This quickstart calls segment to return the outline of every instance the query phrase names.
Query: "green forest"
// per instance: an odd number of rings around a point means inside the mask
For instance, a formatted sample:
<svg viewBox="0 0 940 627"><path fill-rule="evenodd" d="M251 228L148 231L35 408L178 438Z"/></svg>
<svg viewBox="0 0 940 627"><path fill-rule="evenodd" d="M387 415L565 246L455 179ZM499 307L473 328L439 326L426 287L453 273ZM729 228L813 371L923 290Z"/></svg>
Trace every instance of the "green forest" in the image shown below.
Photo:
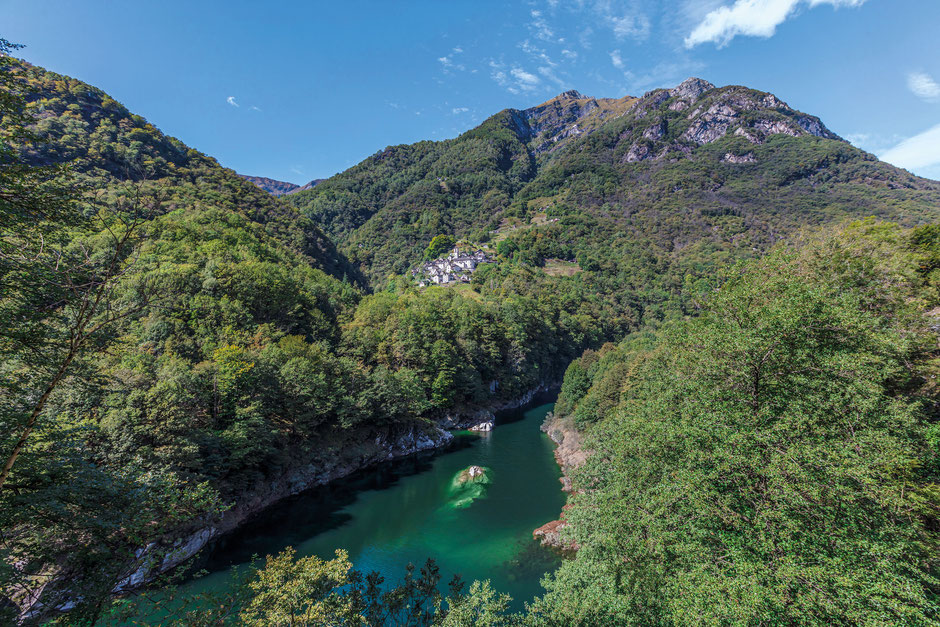
<svg viewBox="0 0 940 627"><path fill-rule="evenodd" d="M573 472L564 536L579 549L544 581L545 593L519 614L490 583L453 581L444 595L436 564L403 565L401 583L358 572L341 549L331 561L284 552L262 557L225 594L177 603L174 625L657 625L940 625L940 429L936 389L940 272L940 185L881 162L828 132L763 135L756 144L733 132L704 146L688 139L692 121L677 105L685 96L660 89L552 151L508 109L453 140L390 147L310 189L277 199L147 122L97 88L16 59L17 45L0 39L0 526L0 622L7 624L125 625L157 596L133 593L150 577L170 591L179 539L238 515L243 504L302 468L313 477L387 458L380 444L442 440L444 422L503 405L545 386L561 386L555 415L583 436L589 460ZM464 240L489 247L496 261L480 266L466 285L417 287L409 270ZM742 115L740 125L820 123L777 103ZM698 104L767 99L764 93L735 87L705 89ZM631 160L640 147L663 158Z"/></svg>

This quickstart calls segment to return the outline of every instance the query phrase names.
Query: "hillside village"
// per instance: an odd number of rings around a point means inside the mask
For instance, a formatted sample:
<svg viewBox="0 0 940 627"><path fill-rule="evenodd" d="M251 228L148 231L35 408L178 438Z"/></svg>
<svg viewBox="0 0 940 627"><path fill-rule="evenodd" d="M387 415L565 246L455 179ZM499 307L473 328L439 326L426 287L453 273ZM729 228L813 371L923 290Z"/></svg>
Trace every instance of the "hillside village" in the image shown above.
<svg viewBox="0 0 940 627"><path fill-rule="evenodd" d="M449 255L426 262L412 270L412 276L417 279L419 287L424 287L432 284L441 285L459 282L469 282L470 276L481 263L491 263L495 260L485 251L480 249L468 251L455 247Z"/></svg>

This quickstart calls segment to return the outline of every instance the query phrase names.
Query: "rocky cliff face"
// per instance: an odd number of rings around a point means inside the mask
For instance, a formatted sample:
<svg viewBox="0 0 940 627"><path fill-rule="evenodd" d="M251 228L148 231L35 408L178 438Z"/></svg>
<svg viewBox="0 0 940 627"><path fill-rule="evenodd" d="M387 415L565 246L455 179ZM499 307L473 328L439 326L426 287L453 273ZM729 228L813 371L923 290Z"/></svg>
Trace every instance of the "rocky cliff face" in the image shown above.
<svg viewBox="0 0 940 627"><path fill-rule="evenodd" d="M237 528L253 515L285 498L349 475L358 470L386 461L397 459L419 452L444 447L453 439L452 434L439 427L397 429L391 427L348 438L356 444L338 441L315 459L291 467L279 477L259 485L242 498L218 520L208 521L205 526L186 536L162 543L155 542L138 551L137 562L141 565L118 584L114 591L118 593L138 587L160 573L166 572L188 560L215 538ZM156 559L147 559L147 553L154 555Z"/></svg>
<svg viewBox="0 0 940 627"><path fill-rule="evenodd" d="M646 94L636 102L627 116L633 123L621 134L621 141L630 141L631 145L624 158L627 163L687 156L697 147L714 142L730 134L744 138L749 144L761 145L774 135L786 135L796 137L807 135L836 140L841 139L826 128L818 118L796 111L772 94L737 86L718 88L702 79L690 78L675 88L655 90ZM729 154L725 160L732 163L750 163L755 161L753 154Z"/></svg>
<svg viewBox="0 0 940 627"><path fill-rule="evenodd" d="M225 512L219 520L206 521L205 525L184 536L149 544L138 551L135 561L137 565L115 588L115 594L132 590L188 560L213 540L237 528L252 516L283 499L317 486L323 485L379 463L404 457L419 452L446 447L453 439L450 429L492 430L495 418L494 412L520 407L529 403L540 392L557 386L557 384L543 384L515 399L493 404L488 408L459 411L423 428L413 426L403 429L392 426L367 432L348 434L332 443L324 442L321 453L314 459L299 459L278 477L261 483L241 497L234 507Z"/></svg>
<svg viewBox="0 0 940 627"><path fill-rule="evenodd" d="M620 99L604 98L597 99L585 96L572 89L539 105L523 110L508 110L517 134L524 142L529 144L532 151L538 155L556 150L571 140L591 132L607 121L617 118L625 114L637 99L629 95Z"/></svg>
<svg viewBox="0 0 940 627"><path fill-rule="evenodd" d="M631 123L621 139L633 142L625 158L625 162L637 162L649 159L661 159L669 155L688 155L697 147L717 141L730 133L744 138L753 145L763 144L770 136L781 134L792 136L810 135L835 140L841 139L826 128L818 118L796 111L772 94L737 86L719 88L700 78L690 78L674 88L653 90L640 98L628 96L618 99L587 97L576 91L568 91L540 105L523 110L509 110L513 128L519 138L528 144L536 156L556 151L574 139L590 133L615 119L623 118ZM732 155L731 163L752 163L752 159L738 160L739 155Z"/></svg>

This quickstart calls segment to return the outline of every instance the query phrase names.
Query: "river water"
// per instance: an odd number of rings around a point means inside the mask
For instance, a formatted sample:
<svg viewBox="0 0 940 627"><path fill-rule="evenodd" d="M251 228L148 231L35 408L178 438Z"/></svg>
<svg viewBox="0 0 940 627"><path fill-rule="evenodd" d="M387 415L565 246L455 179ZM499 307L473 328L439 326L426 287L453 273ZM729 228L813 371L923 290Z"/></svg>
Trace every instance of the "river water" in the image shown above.
<svg viewBox="0 0 940 627"><path fill-rule="evenodd" d="M514 610L541 593L540 578L558 565L558 557L532 539L532 530L558 517L565 500L559 481L561 475L553 457L553 443L538 429L553 405L543 399L527 407L498 415L495 430L486 434L457 433L454 444L448 450L387 463L281 502L206 549L200 566L211 573L185 585L183 592L194 593L227 585L232 566L249 562L253 555L265 556L293 546L300 557L314 554L329 560L337 547L347 550L354 567L364 572L377 570L386 578L386 586L400 580L409 561L420 567L431 556L441 569L442 589L456 572L468 583L476 579L489 579L496 590L512 595ZM471 465L486 467L489 483L462 488L454 483L455 476Z"/></svg>

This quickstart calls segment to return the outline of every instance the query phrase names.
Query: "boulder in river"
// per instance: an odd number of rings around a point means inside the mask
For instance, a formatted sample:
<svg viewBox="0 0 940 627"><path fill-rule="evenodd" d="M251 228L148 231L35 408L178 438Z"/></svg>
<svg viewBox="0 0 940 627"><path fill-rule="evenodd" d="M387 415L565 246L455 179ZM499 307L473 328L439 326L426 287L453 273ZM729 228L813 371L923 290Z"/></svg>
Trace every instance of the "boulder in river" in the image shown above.
<svg viewBox="0 0 940 627"><path fill-rule="evenodd" d="M477 483L489 483L486 473L486 469L480 466L473 465L465 469L459 473L456 479L456 484Z"/></svg>

